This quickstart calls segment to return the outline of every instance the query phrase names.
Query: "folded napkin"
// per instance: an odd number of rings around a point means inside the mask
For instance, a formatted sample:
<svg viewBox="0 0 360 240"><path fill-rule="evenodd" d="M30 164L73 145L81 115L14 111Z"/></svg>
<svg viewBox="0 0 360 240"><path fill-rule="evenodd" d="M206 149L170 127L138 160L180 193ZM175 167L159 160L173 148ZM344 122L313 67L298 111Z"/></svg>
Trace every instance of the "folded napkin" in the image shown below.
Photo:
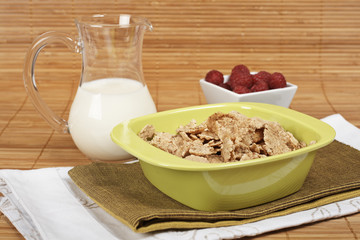
<svg viewBox="0 0 360 240"><path fill-rule="evenodd" d="M116 239L145 239L149 240L170 239L224 239L239 238L245 236L253 236L275 230L355 213L360 211L360 194L356 185L356 181L344 181L342 172L353 169L334 169L334 176L342 178L342 185L328 191L324 185L323 191L319 191L315 194L305 194L303 198L297 198L293 206L285 204L286 209L277 209L275 205L270 211L266 208L256 214L247 212L249 218L243 218L244 222L249 220L253 222L235 225L224 227L215 227L176 231L167 230L148 233L136 233L106 212L95 203L76 186L68 174L70 168L53 168L23 171L17 170L0 170L0 194L0 209L26 239L57 239L61 240L82 239L105 239L109 240ZM323 120L333 126L337 132L336 139L341 142L360 150L360 130L343 119L341 115L337 114L328 117ZM334 144L346 149L352 149L336 141ZM338 182L334 177L328 185ZM137 168L136 164L125 165ZM154 225L155 220L148 225ZM341 153L348 154L346 150ZM318 153L317 159L322 155Z"/></svg>
<svg viewBox="0 0 360 240"><path fill-rule="evenodd" d="M225 211L209 212L194 210L174 200L162 193L147 180L143 174L139 163L133 164L116 164L96 163L89 165L75 167L69 171L69 175L77 185L101 207L135 231L142 232L169 229L181 229L228 226L241 224L275 216L279 216L294 212L319 206L352 197L360 195L360 151L339 142L335 141L329 145L319 150L303 186L299 191L286 197L261 205L233 211Z"/></svg>

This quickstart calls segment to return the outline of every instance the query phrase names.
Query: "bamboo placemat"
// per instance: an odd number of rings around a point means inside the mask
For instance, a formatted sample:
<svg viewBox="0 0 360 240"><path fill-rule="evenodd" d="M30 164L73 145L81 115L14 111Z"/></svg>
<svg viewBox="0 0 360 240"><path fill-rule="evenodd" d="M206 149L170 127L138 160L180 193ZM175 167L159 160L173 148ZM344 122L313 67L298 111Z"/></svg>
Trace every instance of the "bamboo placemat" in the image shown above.
<svg viewBox="0 0 360 240"><path fill-rule="evenodd" d="M16 0L12 1L0 0L0 126L0 168L26 169L57 166L70 166L91 163L76 148L69 135L59 134L53 131L34 109L26 95L22 81L22 72L25 53L33 39L41 33L51 30L66 32L76 37L76 29L73 21L76 16L98 13L127 13L145 16L153 23L154 31L145 35L143 50L143 65L145 78L159 111L207 103L198 82L210 69L217 69L227 74L235 64L244 63L253 71L263 70L283 72L290 82L300 86L290 107L294 109L319 118L335 113L340 113L349 121L360 128L360 106L357 101L360 97L360 13L360 2L356 0L337 1L309 0L302 1L226 0L145 1L117 0L90 1L80 0ZM56 112L66 118L80 77L81 57L60 45L50 45L39 56L36 67L36 75L42 96ZM328 239L359 239L360 233L359 216L356 215L298 229L270 234L267 238L290 239L305 237L311 238L322 236ZM11 225L0 215L0 239L22 239Z"/></svg>

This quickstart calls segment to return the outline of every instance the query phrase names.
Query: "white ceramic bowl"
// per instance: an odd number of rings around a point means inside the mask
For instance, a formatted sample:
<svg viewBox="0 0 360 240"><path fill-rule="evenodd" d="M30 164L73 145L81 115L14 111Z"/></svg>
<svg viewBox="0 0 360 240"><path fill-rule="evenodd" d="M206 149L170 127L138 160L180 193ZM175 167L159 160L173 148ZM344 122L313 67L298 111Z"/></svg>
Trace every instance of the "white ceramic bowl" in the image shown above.
<svg viewBox="0 0 360 240"><path fill-rule="evenodd" d="M235 102L251 102L266 103L286 107L288 108L297 90L297 86L288 82L286 87L277 89L273 89L265 91L248 93L243 94L239 94L216 85L205 81L205 79L201 79L200 84L208 104L218 103ZM228 82L229 75L224 75L224 82Z"/></svg>

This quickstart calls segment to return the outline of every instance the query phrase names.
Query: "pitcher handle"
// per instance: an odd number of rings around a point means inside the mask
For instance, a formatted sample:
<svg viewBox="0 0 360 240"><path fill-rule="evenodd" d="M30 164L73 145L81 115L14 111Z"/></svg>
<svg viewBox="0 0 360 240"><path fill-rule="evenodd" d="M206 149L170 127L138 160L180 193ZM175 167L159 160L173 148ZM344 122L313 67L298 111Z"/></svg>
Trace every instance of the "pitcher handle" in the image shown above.
<svg viewBox="0 0 360 240"><path fill-rule="evenodd" d="M75 52L79 52L78 44L70 37L67 34L58 32L46 32L35 39L28 51L26 56L25 61L23 76L24 83L26 91L32 102L37 110L48 123L56 130L63 133L69 133L68 122L53 112L41 97L38 90L35 78L35 65L38 55L43 48L48 44L56 42L60 42L64 44L71 50Z"/></svg>

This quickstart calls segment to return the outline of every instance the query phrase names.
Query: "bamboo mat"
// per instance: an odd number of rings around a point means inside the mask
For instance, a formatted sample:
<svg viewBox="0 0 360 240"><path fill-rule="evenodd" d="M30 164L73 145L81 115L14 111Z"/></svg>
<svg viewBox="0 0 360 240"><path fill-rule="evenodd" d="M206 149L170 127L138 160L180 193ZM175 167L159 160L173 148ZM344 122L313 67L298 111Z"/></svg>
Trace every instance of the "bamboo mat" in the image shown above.
<svg viewBox="0 0 360 240"><path fill-rule="evenodd" d="M360 14L360 0L343 1L331 0L282 1L192 0L177 1L125 0L105 0L101 1L69 0L58 1L52 0L0 0L0 168L29 169L56 166L69 166L91 163L76 148L70 137L53 131L34 109L25 92L22 81L22 71L25 53L35 37L44 32L51 30L77 35L74 20L77 16L99 13L128 13L147 17L153 23L154 31L146 33L143 48L143 68L146 81L159 111L206 103L198 82L210 69L218 69L227 75L235 64L245 64L253 71L265 70L282 72L290 82L300 86L290 107L318 118L340 112L348 121L360 127ZM39 56L36 67L36 76L42 96L56 113L66 118L80 78L81 59L79 55L68 51L64 46L54 44L45 48ZM264 235L258 239L360 239L360 214ZM4 216L0 214L0 239L22 239Z"/></svg>

